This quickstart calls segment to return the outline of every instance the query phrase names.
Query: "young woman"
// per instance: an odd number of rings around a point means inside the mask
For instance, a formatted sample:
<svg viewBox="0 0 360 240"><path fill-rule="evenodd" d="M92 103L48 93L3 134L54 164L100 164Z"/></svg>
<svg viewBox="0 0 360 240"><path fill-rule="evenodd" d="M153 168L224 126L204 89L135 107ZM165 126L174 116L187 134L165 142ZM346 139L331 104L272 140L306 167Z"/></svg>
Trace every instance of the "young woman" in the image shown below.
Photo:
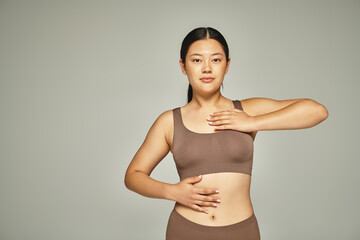
<svg viewBox="0 0 360 240"><path fill-rule="evenodd" d="M250 197L251 174L253 161L253 142L258 131L265 130L298 129L315 126L327 118L328 113L326 108L312 99L304 98L299 99L277 100L266 98L251 98L240 100L231 100L221 94L220 89L230 64L228 45L221 33L210 27L193 29L182 42L179 62L183 73L187 76L189 82L188 101L186 105L163 112L152 125L143 143L132 160L126 172L125 183L127 188L146 197L173 200L175 204L169 218L166 233L166 240L221 240L260 240L260 233L258 223L256 219ZM180 178L180 182L172 184L157 181L150 177L151 172L170 150L172 152Z"/></svg>

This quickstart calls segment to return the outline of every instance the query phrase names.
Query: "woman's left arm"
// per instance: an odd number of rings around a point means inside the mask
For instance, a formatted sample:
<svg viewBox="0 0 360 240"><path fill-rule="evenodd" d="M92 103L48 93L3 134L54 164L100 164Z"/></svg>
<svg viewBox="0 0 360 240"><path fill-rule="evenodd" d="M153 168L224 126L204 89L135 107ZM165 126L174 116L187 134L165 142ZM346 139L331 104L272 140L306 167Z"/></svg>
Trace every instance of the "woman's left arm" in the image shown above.
<svg viewBox="0 0 360 240"><path fill-rule="evenodd" d="M309 128L314 126L325 120L328 116L328 112L325 106L311 99L305 98L298 99L278 100L266 98L250 98L242 101L245 111L247 110L252 112L253 124L252 124L254 132L265 130L277 130L298 129Z"/></svg>

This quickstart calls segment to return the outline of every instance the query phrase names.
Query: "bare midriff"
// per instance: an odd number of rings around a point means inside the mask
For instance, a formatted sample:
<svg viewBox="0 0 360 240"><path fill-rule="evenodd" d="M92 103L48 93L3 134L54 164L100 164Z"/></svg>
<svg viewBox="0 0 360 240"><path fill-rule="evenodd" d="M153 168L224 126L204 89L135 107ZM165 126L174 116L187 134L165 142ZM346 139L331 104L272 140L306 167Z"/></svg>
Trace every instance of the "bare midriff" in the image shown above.
<svg viewBox="0 0 360 240"><path fill-rule="evenodd" d="M183 205L177 202L175 204L175 210L181 215L191 221L199 224L211 226L223 226L233 224L249 218L253 213L253 209L250 197L250 192L251 176L247 174L234 172L221 172L219 173L203 174L200 182L193 184L194 186L201 187L215 188L219 190L219 193L211 194L204 194L204 196L214 196L220 198L221 202L220 203L212 202L217 204L217 206L199 206L208 210L208 214L204 213Z"/></svg>

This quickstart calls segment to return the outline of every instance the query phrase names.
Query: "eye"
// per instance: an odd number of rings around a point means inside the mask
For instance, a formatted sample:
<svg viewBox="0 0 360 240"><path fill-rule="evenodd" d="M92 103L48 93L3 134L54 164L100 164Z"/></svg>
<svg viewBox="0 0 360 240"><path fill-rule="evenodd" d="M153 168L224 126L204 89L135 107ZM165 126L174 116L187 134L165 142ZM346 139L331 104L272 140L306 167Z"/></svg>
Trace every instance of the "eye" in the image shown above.
<svg viewBox="0 0 360 240"><path fill-rule="evenodd" d="M219 60L216 62L220 62L222 60L218 58L217 58L213 60Z"/></svg>
<svg viewBox="0 0 360 240"><path fill-rule="evenodd" d="M193 62L197 62L197 60L201 61L199 60L201 59L193 59Z"/></svg>

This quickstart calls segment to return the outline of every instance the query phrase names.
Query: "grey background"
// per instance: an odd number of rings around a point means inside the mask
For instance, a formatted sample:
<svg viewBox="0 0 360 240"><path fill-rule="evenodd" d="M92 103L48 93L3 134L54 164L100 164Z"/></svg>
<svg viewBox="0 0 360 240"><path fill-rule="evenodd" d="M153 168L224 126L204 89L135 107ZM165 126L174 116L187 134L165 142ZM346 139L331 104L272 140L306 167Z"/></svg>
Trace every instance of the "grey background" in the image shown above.
<svg viewBox="0 0 360 240"><path fill-rule="evenodd" d="M360 1L256 1L241 1L0 1L0 142L0 240L79 239L164 239L167 221L174 202L162 199L146 198L125 188L123 181L125 170L144 139L151 125L162 112L185 104L188 84L186 76L181 73L178 63L181 42L187 33L196 27L210 26L219 30L228 42L232 61L224 82L223 95L231 99L242 99L252 97L264 97L276 99L311 98L325 105L330 113L328 119L313 128L299 130L261 131L256 136L251 194L254 210L259 222L262 240L300 239L359 239L359 137L359 83ZM180 181L170 152L150 175L156 180L172 183Z"/></svg>

